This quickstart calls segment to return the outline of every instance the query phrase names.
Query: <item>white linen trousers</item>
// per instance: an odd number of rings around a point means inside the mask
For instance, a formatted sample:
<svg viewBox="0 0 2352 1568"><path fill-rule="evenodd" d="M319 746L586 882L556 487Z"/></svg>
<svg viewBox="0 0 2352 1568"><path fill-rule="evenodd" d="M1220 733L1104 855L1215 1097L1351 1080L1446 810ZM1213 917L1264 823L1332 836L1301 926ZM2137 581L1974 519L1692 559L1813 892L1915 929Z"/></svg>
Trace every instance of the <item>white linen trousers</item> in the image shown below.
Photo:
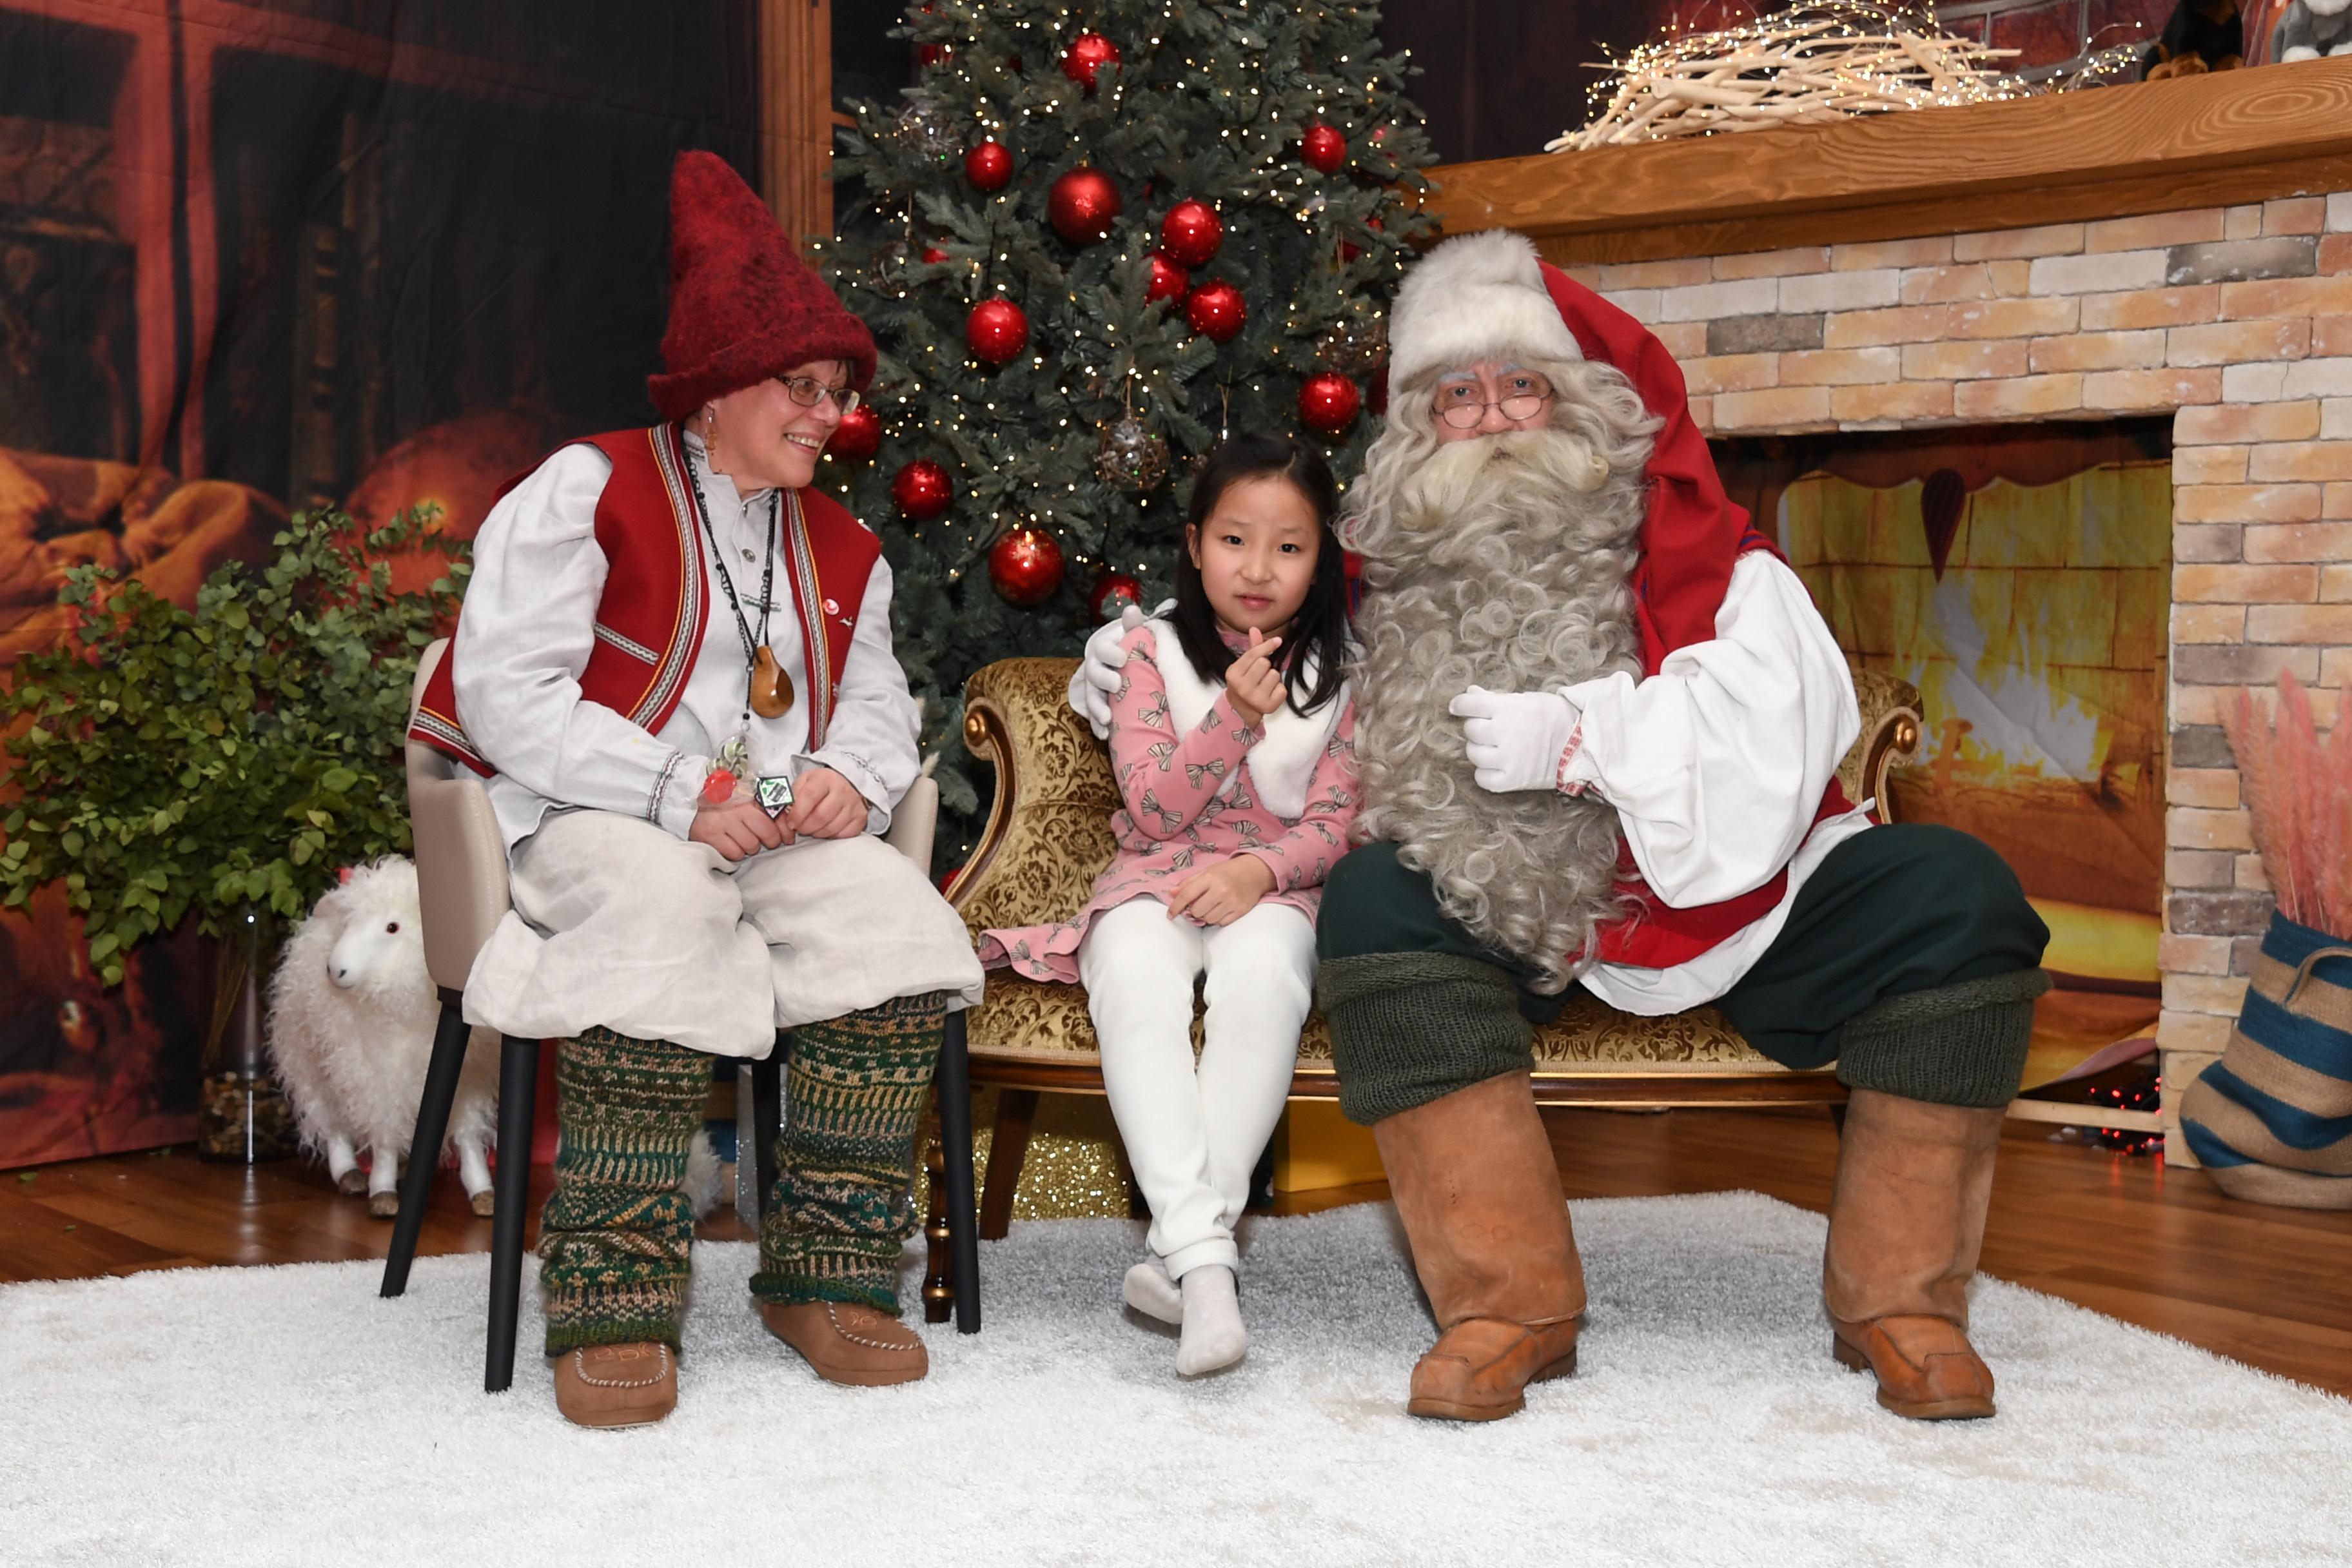
<svg viewBox="0 0 2352 1568"><path fill-rule="evenodd" d="M1310 1009L1317 959L1313 923L1295 908L1264 901L1228 926L1203 926L1187 918L1170 919L1165 904L1147 895L1098 915L1076 956L1099 1046L1107 1097L1152 1218L1147 1244L1176 1279L1202 1265L1239 1266L1233 1231L1247 1200L1250 1177L1286 1100L1303 1025ZM1205 973L1204 1044L1196 1066L1192 1042L1195 980Z"/></svg>

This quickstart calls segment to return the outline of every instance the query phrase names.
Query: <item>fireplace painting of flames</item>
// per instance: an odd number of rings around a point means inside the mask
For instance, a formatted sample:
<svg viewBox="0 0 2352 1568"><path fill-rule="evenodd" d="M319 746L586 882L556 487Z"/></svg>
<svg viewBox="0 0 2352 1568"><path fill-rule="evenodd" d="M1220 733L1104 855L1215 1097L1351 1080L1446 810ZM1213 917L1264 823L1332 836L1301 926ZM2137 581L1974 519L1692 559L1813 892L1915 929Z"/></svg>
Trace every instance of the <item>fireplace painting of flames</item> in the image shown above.
<svg viewBox="0 0 2352 1568"><path fill-rule="evenodd" d="M2163 891L2164 760L2172 482L2163 428L2126 423L2092 426L2037 426L1740 444L1725 458L1726 479L1805 581L1844 649L1863 666L1902 676L1919 689L1924 734L1918 757L1890 780L1896 819L1949 825L1985 840L2011 865L2053 935L2045 963L2058 986L2038 1008L2028 1088L2102 1069L2151 1048L2160 994L2157 953Z"/></svg>

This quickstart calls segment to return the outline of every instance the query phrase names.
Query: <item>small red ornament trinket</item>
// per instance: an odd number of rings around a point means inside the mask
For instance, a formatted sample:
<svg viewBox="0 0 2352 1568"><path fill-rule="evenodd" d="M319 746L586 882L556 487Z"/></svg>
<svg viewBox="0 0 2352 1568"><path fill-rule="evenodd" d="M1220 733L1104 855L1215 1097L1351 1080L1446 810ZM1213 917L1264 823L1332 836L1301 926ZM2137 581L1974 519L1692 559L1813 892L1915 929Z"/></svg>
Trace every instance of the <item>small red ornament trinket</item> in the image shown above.
<svg viewBox="0 0 2352 1568"><path fill-rule="evenodd" d="M967 153L964 161L964 168L968 180L982 192L995 192L1009 183L1013 174L1013 159L1008 149L996 141L989 140L977 144Z"/></svg>
<svg viewBox="0 0 2352 1568"><path fill-rule="evenodd" d="M936 246L927 246L921 253L920 259L926 264L936 265L950 260L950 254L944 249Z"/></svg>
<svg viewBox="0 0 2352 1568"><path fill-rule="evenodd" d="M1028 342L1029 322L1024 311L1011 300L994 297L978 303L969 314L966 331L967 343L975 356L992 364L1003 364L1018 355Z"/></svg>
<svg viewBox="0 0 2352 1568"><path fill-rule="evenodd" d="M1347 142L1340 132L1328 124L1318 123L1308 128L1302 140L1301 159L1309 166L1325 174L1336 174L1345 163L1347 156Z"/></svg>
<svg viewBox="0 0 2352 1568"><path fill-rule="evenodd" d="M1195 331L1219 343L1227 342L1242 331L1247 321L1246 302L1240 289L1226 281L1213 280L1194 290L1187 302L1187 319Z"/></svg>
<svg viewBox="0 0 2352 1568"><path fill-rule="evenodd" d="M872 405L862 403L840 419L826 444L825 452L836 459L848 462L861 462L870 459L878 451L882 432L878 416Z"/></svg>
<svg viewBox="0 0 2352 1568"><path fill-rule="evenodd" d="M1064 581L1063 552L1051 535L1034 527L1023 526L1007 531L992 547L989 563L990 579L1000 595L1011 604L1032 607L1050 598Z"/></svg>
<svg viewBox="0 0 2352 1568"><path fill-rule="evenodd" d="M1105 36L1092 31L1079 34L1063 58L1062 68L1065 75L1082 85L1089 96L1096 89L1097 74L1104 66L1119 64L1122 58L1118 47Z"/></svg>
<svg viewBox="0 0 2352 1568"><path fill-rule="evenodd" d="M893 501L903 517L914 521L928 521L945 513L952 500L953 489L950 477L941 464L928 458L918 458L904 465L894 479L891 489Z"/></svg>
<svg viewBox="0 0 2352 1568"><path fill-rule="evenodd" d="M1106 574L1098 579L1089 594L1090 606L1097 621L1107 621L1118 617L1129 605L1140 605L1141 584L1131 575L1114 572Z"/></svg>
<svg viewBox="0 0 2352 1568"><path fill-rule="evenodd" d="M1157 252L1151 256L1151 279L1147 289L1147 302L1181 300L1190 289L1190 275L1187 269Z"/></svg>
<svg viewBox="0 0 2352 1568"><path fill-rule="evenodd" d="M1091 245L1108 237L1123 206L1117 184L1096 169L1082 165L1066 173L1054 182L1049 194L1048 210L1051 226L1061 237L1075 245Z"/></svg>
<svg viewBox="0 0 2352 1568"><path fill-rule="evenodd" d="M1177 264L1189 268L1202 267L1214 257L1222 241L1222 225L1213 208L1196 199L1187 199L1173 205L1163 221L1160 232L1162 252Z"/></svg>
<svg viewBox="0 0 2352 1568"><path fill-rule="evenodd" d="M1335 373L1324 372L1308 376L1300 386L1297 405L1301 419L1310 427L1326 436L1339 436L1354 421L1361 408L1361 395L1351 379Z"/></svg>
<svg viewBox="0 0 2352 1568"><path fill-rule="evenodd" d="M700 800L705 805L715 806L726 805L733 796L738 781L735 773L725 768L713 766L707 774L700 792Z"/></svg>

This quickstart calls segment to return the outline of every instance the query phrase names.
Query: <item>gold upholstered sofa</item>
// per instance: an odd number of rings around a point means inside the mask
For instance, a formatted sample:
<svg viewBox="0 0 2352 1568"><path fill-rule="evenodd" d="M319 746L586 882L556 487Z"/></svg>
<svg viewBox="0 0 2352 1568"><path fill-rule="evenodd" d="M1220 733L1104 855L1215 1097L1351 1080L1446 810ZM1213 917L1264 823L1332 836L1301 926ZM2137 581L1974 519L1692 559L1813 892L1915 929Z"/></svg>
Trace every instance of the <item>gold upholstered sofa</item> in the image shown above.
<svg viewBox="0 0 2352 1568"><path fill-rule="evenodd" d="M1075 659L1029 657L992 663L967 682L964 743L996 770L995 795L979 843L951 889L950 899L972 932L1070 918L1084 903L1115 848L1110 818L1120 804L1106 749L1066 702ZM1788 1070L1753 1049L1713 1006L1657 1018L1626 1016L1580 992L1559 1021L1536 1031L1536 1096L1543 1103L1630 1106L1841 1104L1845 1092L1830 1070ZM1000 969L990 973L984 1003L966 1015L972 1084L1000 1088L982 1204L982 1236L1004 1236L1040 1090L1101 1093L1098 1051L1081 986L1035 982ZM1855 668L1863 731L1839 773L1850 799L1876 799L1883 816L1890 814L1887 772L1917 750L1917 692L1905 680ZM1305 1026L1291 1092L1294 1099L1337 1100L1329 1037L1318 1012Z"/></svg>

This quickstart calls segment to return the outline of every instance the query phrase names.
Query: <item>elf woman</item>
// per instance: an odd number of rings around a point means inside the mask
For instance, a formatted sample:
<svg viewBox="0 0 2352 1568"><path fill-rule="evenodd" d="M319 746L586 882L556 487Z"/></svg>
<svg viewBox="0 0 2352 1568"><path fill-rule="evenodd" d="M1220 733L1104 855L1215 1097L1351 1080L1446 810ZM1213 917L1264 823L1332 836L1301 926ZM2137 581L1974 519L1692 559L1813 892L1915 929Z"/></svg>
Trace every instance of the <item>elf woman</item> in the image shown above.
<svg viewBox="0 0 2352 1568"><path fill-rule="evenodd" d="M919 772L917 709L891 648L889 571L874 535L811 486L818 454L876 368L869 333L800 259L752 191L717 156L687 153L673 175L671 310L651 395L664 423L562 447L500 499L474 542L475 573L452 647L421 708L415 732L482 771L509 849L513 908L483 950L465 988L467 1020L524 1037L556 1037L560 1148L542 1227L541 1278L559 1408L579 1425L616 1427L658 1420L673 1409L693 1217L677 1187L711 1081L710 1056L766 1057L781 1026L794 1029L779 1171L751 1288L764 1324L831 1382L866 1384L910 1382L928 1370L922 1341L897 1321L899 1239L910 1227L911 1148L947 1009L979 1000L982 976L961 921L914 865L877 837Z"/></svg>

